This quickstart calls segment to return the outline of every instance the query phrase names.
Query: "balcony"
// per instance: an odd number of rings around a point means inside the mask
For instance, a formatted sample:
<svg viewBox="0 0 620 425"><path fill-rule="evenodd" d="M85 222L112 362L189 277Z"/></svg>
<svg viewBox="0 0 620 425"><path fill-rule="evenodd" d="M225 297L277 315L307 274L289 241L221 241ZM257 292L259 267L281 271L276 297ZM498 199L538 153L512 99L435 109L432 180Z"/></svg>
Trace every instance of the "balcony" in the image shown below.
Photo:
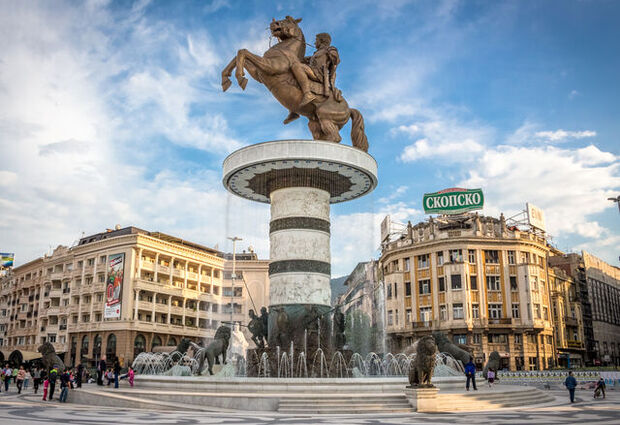
<svg viewBox="0 0 620 425"><path fill-rule="evenodd" d="M567 326L574 327L578 327L578 322L576 318L569 317L565 317L565 325Z"/></svg>
<svg viewBox="0 0 620 425"><path fill-rule="evenodd" d="M145 270L154 271L155 269L155 264L152 262L146 261L142 261L141 264L141 269Z"/></svg>
<svg viewBox="0 0 620 425"><path fill-rule="evenodd" d="M567 340L567 344L568 348L577 349L584 349L584 345L582 341L578 340Z"/></svg>
<svg viewBox="0 0 620 425"><path fill-rule="evenodd" d="M433 321L431 320L429 321L416 321L412 322L412 325L414 329L418 329L427 328L429 329L433 327Z"/></svg>
<svg viewBox="0 0 620 425"><path fill-rule="evenodd" d="M160 264L157 268L158 273L165 274L169 275L170 273L170 267L161 265Z"/></svg>
<svg viewBox="0 0 620 425"><path fill-rule="evenodd" d="M197 281L198 279L198 274L194 272L187 272L187 278L190 280Z"/></svg>
<svg viewBox="0 0 620 425"><path fill-rule="evenodd" d="M62 324L60 325L59 326L59 330L62 331L66 331L67 329L67 324Z"/></svg>
<svg viewBox="0 0 620 425"><path fill-rule="evenodd" d="M512 318L490 318L485 321L488 326L501 325L503 326L512 324Z"/></svg>
<svg viewBox="0 0 620 425"><path fill-rule="evenodd" d="M182 269L174 268L173 272L174 276L184 278L185 274L185 273L184 269Z"/></svg>
<svg viewBox="0 0 620 425"><path fill-rule="evenodd" d="M55 289L50 290L49 295L50 298L56 298L61 297L62 293L62 289L58 288L53 288Z"/></svg>
<svg viewBox="0 0 620 425"><path fill-rule="evenodd" d="M152 310L153 304L154 303L144 300L139 300L138 304L138 308L142 310L146 310L148 311Z"/></svg>

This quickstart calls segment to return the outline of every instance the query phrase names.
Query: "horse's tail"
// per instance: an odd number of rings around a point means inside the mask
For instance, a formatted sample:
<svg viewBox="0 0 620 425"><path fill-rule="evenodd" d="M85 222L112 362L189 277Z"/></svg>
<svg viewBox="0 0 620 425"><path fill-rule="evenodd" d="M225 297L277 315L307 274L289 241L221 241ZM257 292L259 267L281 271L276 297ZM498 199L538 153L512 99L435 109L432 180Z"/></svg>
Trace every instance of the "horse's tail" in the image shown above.
<svg viewBox="0 0 620 425"><path fill-rule="evenodd" d="M352 121L351 137L353 146L366 152L368 151L368 141L364 129L364 120L362 114L356 109L351 108L350 110Z"/></svg>

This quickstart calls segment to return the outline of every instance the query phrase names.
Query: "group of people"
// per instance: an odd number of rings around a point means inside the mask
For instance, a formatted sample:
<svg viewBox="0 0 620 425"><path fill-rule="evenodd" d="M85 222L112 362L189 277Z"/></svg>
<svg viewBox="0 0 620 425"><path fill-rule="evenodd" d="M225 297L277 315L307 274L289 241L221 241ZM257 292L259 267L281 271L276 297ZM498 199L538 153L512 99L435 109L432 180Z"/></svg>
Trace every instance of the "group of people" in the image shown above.
<svg viewBox="0 0 620 425"><path fill-rule="evenodd" d="M4 386L4 391L8 393L12 382L16 386L18 394L21 394L23 390L27 389L32 381L34 394L37 394L40 386L43 386L43 401L51 401L58 385L60 389L58 400L66 403L69 389L81 388L83 382L88 383L94 382L90 375L89 371L81 364L74 368L66 368L60 371L55 368L50 369L49 371L39 367L27 368L23 365L18 368L12 368L7 363L4 368L0 369L0 393ZM121 368L120 363L116 360L113 367L106 370L105 359L98 363L97 382L99 385L103 385L103 379L107 379L107 385L115 384L115 388L118 388L118 383L119 379L127 379L132 388L134 384L134 372L131 366L125 375L120 375Z"/></svg>
<svg viewBox="0 0 620 425"><path fill-rule="evenodd" d="M477 391L476 382L476 367L471 357L469 361L465 366L466 384L466 390L469 391L470 387L470 381L473 385L473 389ZM578 385L576 378L573 376L573 372L569 371L567 377L564 382L564 386L568 389L569 393L570 402L575 404L575 391ZM594 398L599 398L601 394L604 399L606 396L605 392L606 386L605 381L601 376L594 386ZM486 377L489 387L492 387L496 377L496 371L491 368L487 369L487 377Z"/></svg>
<svg viewBox="0 0 620 425"><path fill-rule="evenodd" d="M469 362L465 365L466 385L466 390L469 391L470 389L470 383L472 384L474 392L477 390L476 381L476 367L473 362L473 358L470 357ZM489 387L492 387L495 381L496 377L496 371L492 368L487 368L486 379Z"/></svg>

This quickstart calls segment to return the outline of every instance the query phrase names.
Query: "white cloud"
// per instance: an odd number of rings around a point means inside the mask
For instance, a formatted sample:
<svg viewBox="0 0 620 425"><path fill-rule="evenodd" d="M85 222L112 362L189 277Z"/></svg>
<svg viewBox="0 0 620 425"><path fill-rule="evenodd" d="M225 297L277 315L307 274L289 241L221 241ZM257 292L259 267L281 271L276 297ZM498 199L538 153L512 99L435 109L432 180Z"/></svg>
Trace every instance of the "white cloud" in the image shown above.
<svg viewBox="0 0 620 425"><path fill-rule="evenodd" d="M569 131L561 129L553 131L540 131L535 133L534 136L541 139L544 139L550 142L561 142L565 141L569 139L578 139L595 137L598 134L594 131L587 130L583 131Z"/></svg>
<svg viewBox="0 0 620 425"><path fill-rule="evenodd" d="M459 142L438 143L431 143L426 139L420 139L413 144L406 147L400 156L400 160L404 162L410 162L435 157L441 157L451 161L460 162L472 157L472 155L481 153L485 147L474 140L470 139L463 140Z"/></svg>

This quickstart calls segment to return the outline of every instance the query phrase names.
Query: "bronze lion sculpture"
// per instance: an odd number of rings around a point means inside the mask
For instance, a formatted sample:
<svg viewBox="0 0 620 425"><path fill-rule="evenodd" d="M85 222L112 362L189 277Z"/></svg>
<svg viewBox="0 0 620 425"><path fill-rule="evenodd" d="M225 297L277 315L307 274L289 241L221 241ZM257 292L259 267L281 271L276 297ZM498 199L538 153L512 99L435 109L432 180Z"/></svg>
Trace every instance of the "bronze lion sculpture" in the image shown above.
<svg viewBox="0 0 620 425"><path fill-rule="evenodd" d="M434 387L431 381L435 365L435 356L437 349L435 339L431 336L424 336L418 341L417 346L416 355L410 366L409 373L409 388L429 388Z"/></svg>
<svg viewBox="0 0 620 425"><path fill-rule="evenodd" d="M487 376L487 372L489 368L493 369L496 373L497 372L500 366L500 356L498 352L494 351L490 353L489 358L483 370L483 376L486 380Z"/></svg>
<svg viewBox="0 0 620 425"><path fill-rule="evenodd" d="M42 358L41 362L45 371L48 371L54 368L58 370L59 372L64 371L65 367L64 363L56 353L54 346L49 342L47 342L38 347L38 352L42 353Z"/></svg>
<svg viewBox="0 0 620 425"><path fill-rule="evenodd" d="M435 331L432 335L436 342L438 351L441 353L447 353L451 355L454 359L460 361L464 367L469 361L469 360L472 355L455 344L441 331Z"/></svg>
<svg viewBox="0 0 620 425"><path fill-rule="evenodd" d="M208 366L208 371L210 375L213 375L212 368L214 364L219 364L219 356L222 355L222 364L226 364L226 354L231 336L231 331L230 327L222 325L217 329L213 341L204 349L193 342L189 344L200 354L198 359L199 363L198 374L202 373L205 359L207 360Z"/></svg>

